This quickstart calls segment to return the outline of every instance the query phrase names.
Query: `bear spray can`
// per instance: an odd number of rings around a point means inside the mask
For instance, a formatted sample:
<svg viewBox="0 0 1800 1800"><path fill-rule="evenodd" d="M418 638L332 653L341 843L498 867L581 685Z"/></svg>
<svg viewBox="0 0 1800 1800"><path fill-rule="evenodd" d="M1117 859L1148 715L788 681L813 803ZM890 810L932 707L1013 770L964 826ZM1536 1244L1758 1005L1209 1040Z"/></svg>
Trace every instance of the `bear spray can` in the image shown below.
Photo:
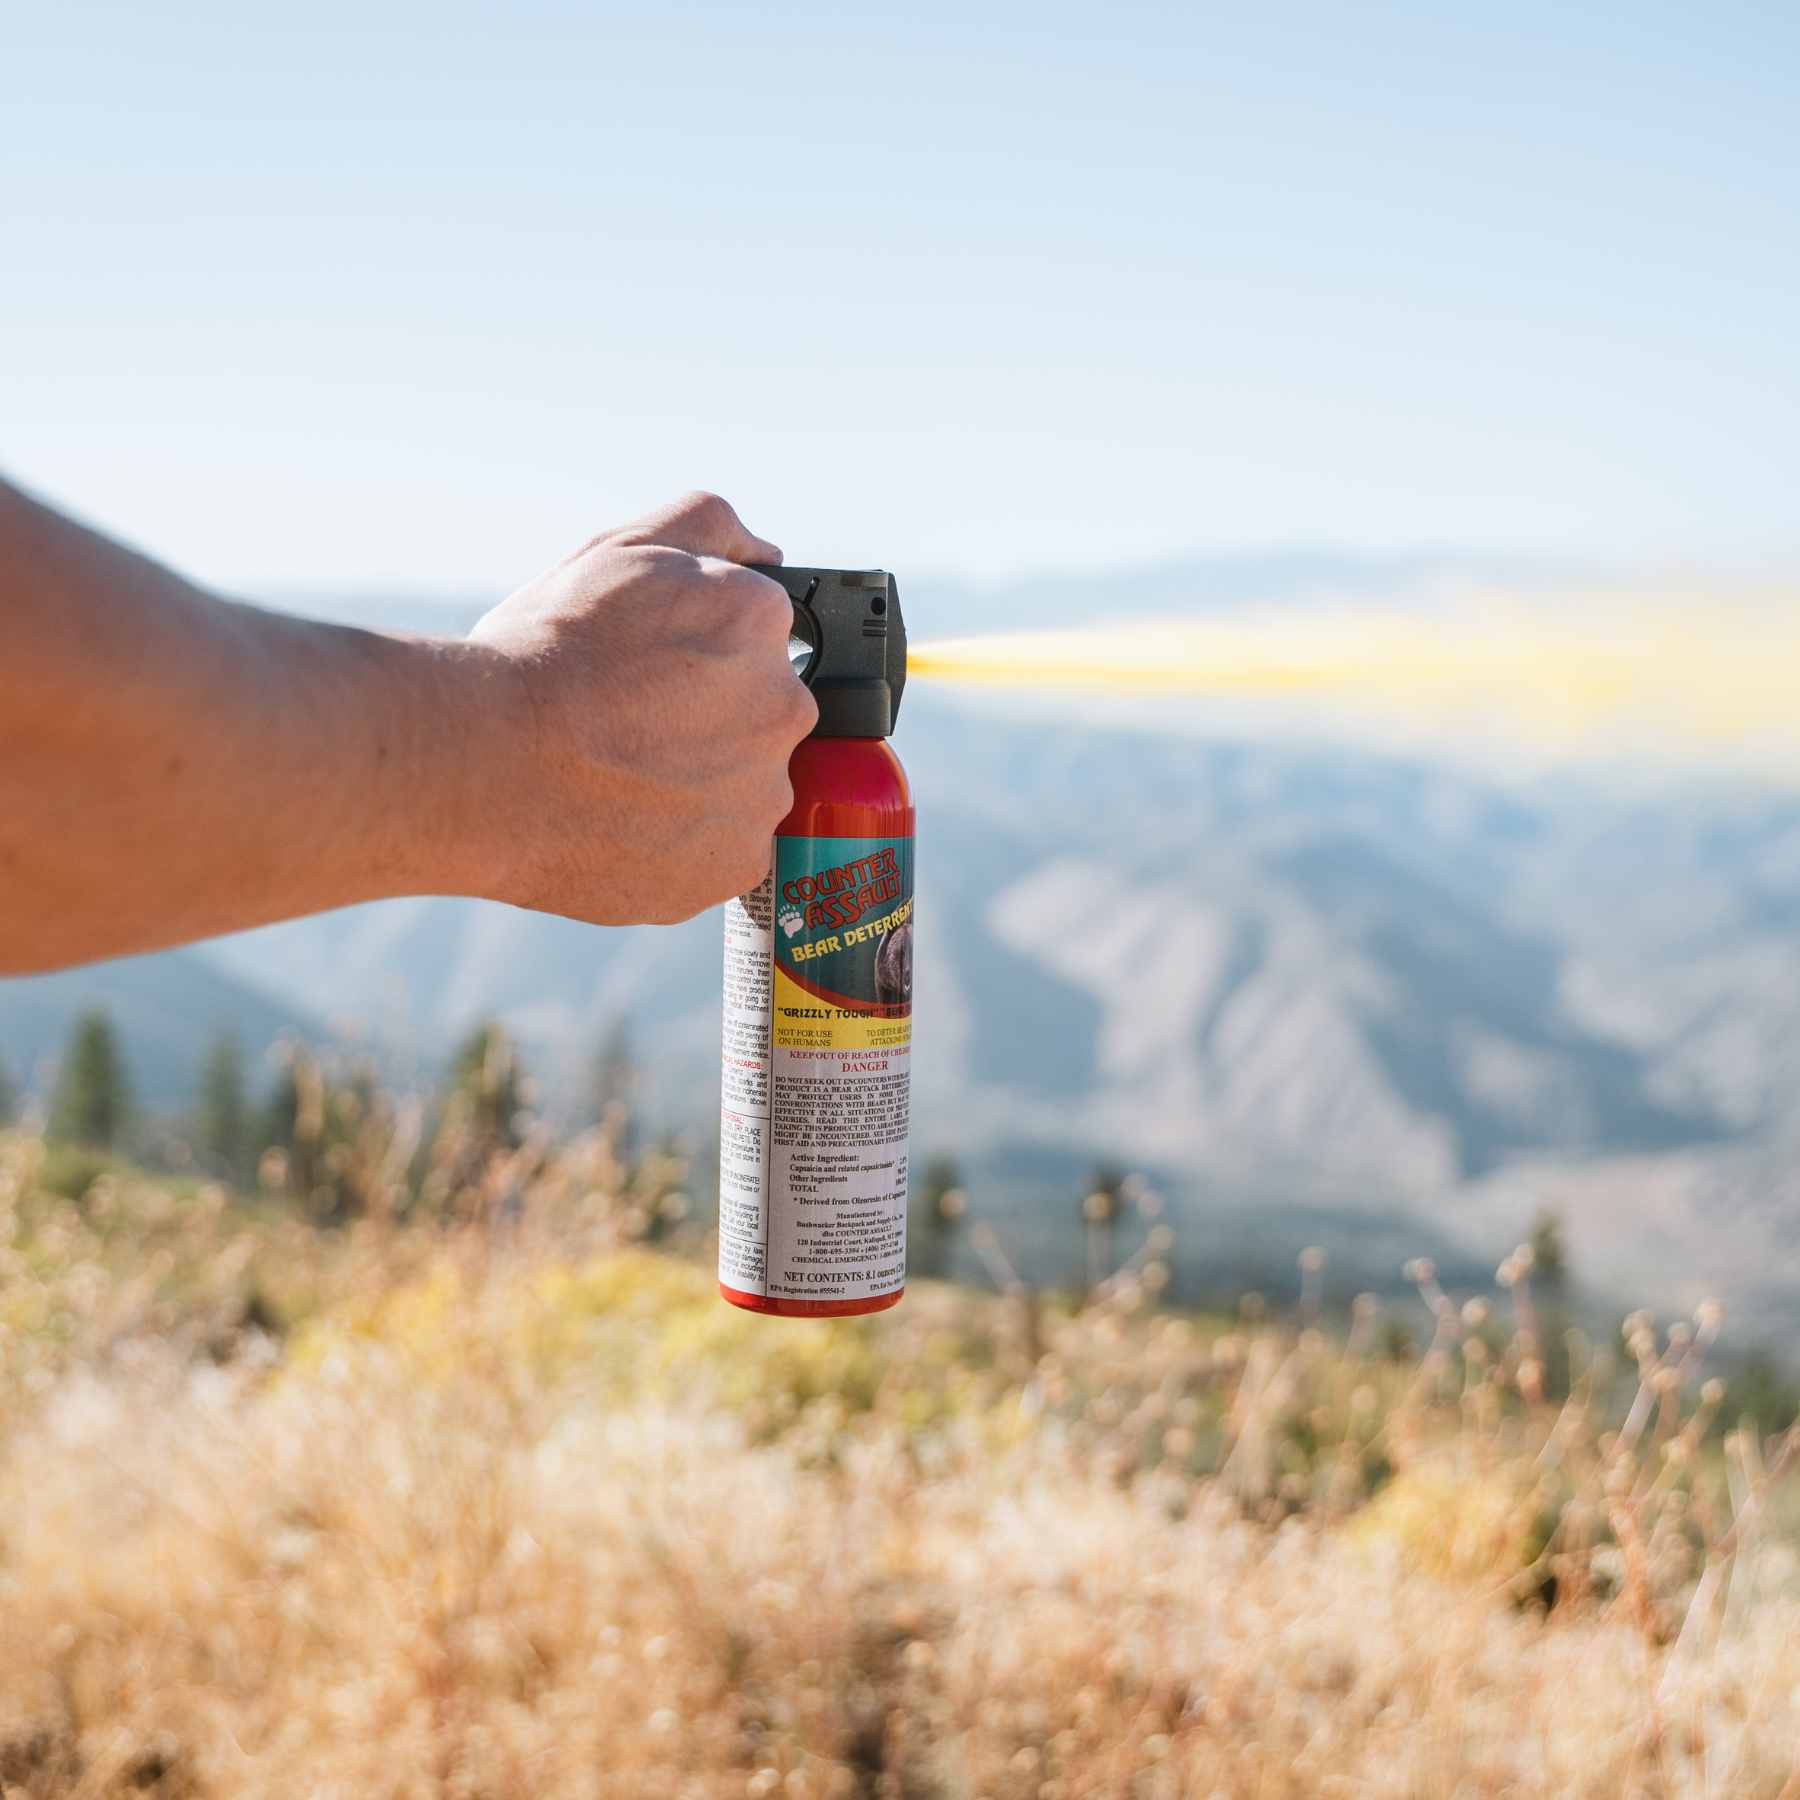
<svg viewBox="0 0 1800 1800"><path fill-rule="evenodd" d="M793 805L773 839L769 877L725 908L718 1282L724 1299L752 1311L784 1316L831 1317L882 1311L899 1301L905 1285L912 988L914 809L903 768L888 743L906 679L906 640L895 583L887 573L766 566L758 570L784 585L795 605L791 655L819 705L819 724L790 760Z"/></svg>

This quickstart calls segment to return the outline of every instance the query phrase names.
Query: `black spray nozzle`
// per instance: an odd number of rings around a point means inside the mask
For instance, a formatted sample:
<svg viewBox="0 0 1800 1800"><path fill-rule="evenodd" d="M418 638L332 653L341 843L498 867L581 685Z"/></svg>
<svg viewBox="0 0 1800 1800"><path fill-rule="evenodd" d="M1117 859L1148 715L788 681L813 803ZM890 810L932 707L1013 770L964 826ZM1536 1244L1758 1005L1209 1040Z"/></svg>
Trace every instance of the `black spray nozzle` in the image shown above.
<svg viewBox="0 0 1800 1800"><path fill-rule="evenodd" d="M887 737L893 730L906 678L906 635L894 578L883 570L860 571L751 564L755 571L782 584L795 608L789 650L796 669L819 703L819 721L812 735L830 737Z"/></svg>

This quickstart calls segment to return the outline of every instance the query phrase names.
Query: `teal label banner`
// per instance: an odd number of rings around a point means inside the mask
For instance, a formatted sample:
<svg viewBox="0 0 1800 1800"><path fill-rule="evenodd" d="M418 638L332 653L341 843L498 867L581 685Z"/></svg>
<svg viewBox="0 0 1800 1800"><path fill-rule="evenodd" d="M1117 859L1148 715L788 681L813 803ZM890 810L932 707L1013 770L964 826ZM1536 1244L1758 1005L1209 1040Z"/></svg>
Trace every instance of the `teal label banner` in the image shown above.
<svg viewBox="0 0 1800 1800"><path fill-rule="evenodd" d="M800 987L832 1004L892 1017L910 1017L912 980L913 838L907 837L779 837L775 840L773 946L777 967Z"/></svg>

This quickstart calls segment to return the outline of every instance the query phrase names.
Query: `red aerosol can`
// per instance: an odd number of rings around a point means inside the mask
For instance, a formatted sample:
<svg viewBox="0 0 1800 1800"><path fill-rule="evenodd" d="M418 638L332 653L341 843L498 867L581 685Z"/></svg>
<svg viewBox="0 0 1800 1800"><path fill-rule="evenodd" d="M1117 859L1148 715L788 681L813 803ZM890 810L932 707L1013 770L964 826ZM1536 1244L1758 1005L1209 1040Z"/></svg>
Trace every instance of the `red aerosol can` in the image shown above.
<svg viewBox="0 0 1800 1800"><path fill-rule="evenodd" d="M759 566L787 589L795 607L791 654L819 704L819 724L791 757L793 807L775 831L768 878L725 908L718 1281L723 1298L749 1310L782 1316L831 1317L877 1312L898 1303L905 1286L912 993L914 811L904 770L889 744L905 681L906 642L895 582L886 572Z"/></svg>

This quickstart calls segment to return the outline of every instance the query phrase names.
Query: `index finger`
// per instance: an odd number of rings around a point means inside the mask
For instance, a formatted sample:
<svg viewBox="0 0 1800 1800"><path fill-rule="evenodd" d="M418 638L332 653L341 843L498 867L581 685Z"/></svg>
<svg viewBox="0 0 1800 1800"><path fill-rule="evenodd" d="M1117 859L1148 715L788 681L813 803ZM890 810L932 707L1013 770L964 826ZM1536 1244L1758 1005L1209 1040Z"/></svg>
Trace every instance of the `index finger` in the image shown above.
<svg viewBox="0 0 1800 1800"><path fill-rule="evenodd" d="M729 502L714 494L696 490L606 535L611 542L626 544L659 545L682 550L698 557L713 557L735 563L781 563L782 555L780 548L748 531Z"/></svg>

